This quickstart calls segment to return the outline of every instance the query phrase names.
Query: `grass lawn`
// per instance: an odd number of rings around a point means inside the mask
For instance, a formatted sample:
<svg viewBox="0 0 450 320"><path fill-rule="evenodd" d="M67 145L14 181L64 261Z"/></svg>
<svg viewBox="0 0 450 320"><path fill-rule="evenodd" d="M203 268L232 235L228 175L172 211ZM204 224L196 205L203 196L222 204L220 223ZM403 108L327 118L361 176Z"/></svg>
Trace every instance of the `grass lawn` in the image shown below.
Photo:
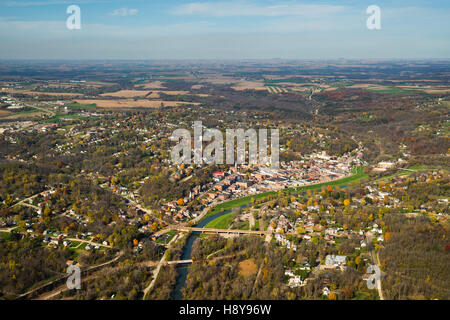
<svg viewBox="0 0 450 320"><path fill-rule="evenodd" d="M63 107L67 107L69 109L78 109L93 110L97 107L96 104L87 104L83 105L78 103L69 103L71 104L67 104Z"/></svg>
<svg viewBox="0 0 450 320"><path fill-rule="evenodd" d="M7 240L10 240L11 238L11 234L8 232L0 232L0 238Z"/></svg>
<svg viewBox="0 0 450 320"><path fill-rule="evenodd" d="M439 169L449 170L449 168L448 167L438 166L434 166L420 165L422 166L415 165L417 166L412 166L407 169L403 170L401 170L393 174L376 179L375 182L379 182L378 181L390 179L397 176L407 175L412 173L416 171L431 170L441 170Z"/></svg>
<svg viewBox="0 0 450 320"><path fill-rule="evenodd" d="M80 243L82 244L76 249L79 250L85 250L85 248L88 243L82 242L84 243Z"/></svg>
<svg viewBox="0 0 450 320"><path fill-rule="evenodd" d="M77 241L71 241L70 247L73 248L78 247L79 246L81 242Z"/></svg>
<svg viewBox="0 0 450 320"><path fill-rule="evenodd" d="M42 123L58 123L58 122L67 120L67 121L71 120L90 119L98 119L98 117L96 117L92 116L92 117L76 114L70 114L60 113L56 113L53 117L40 121Z"/></svg>
<svg viewBox="0 0 450 320"><path fill-rule="evenodd" d="M228 229L229 226L233 220L233 214L234 213L230 212L219 217L208 223L205 227L206 228L226 229Z"/></svg>
<svg viewBox="0 0 450 320"><path fill-rule="evenodd" d="M243 221L236 224L237 223L235 223L232 228L232 229L241 230L249 230L249 221Z"/></svg>
<svg viewBox="0 0 450 320"><path fill-rule="evenodd" d="M155 241L156 243L165 244L169 243L178 231L177 230L173 230L167 233L166 232L167 238L163 236L159 238Z"/></svg>
<svg viewBox="0 0 450 320"><path fill-rule="evenodd" d="M379 93L398 94L408 94L417 92L417 90L412 89L408 89L390 86L382 89L378 88L368 87L367 90L372 91Z"/></svg>

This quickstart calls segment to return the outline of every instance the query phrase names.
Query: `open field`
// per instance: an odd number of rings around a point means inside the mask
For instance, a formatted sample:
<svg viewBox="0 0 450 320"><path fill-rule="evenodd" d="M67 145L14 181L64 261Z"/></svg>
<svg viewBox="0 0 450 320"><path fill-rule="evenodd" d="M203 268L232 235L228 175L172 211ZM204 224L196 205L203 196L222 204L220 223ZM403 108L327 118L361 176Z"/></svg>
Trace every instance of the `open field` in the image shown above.
<svg viewBox="0 0 450 320"><path fill-rule="evenodd" d="M269 93L286 93L289 91L285 88L284 88L276 86L268 86L267 89Z"/></svg>
<svg viewBox="0 0 450 320"><path fill-rule="evenodd" d="M257 270L258 270L257 266L254 262L253 259L249 259L242 261L238 264L239 274L243 276L250 276L256 274Z"/></svg>
<svg viewBox="0 0 450 320"><path fill-rule="evenodd" d="M376 179L375 181L379 181L388 180L397 176L409 175L417 171L438 170L444 170L449 171L450 167L446 167L438 166L439 167L433 166L428 166L425 165L421 166L412 166L406 169L400 170L397 172L393 174Z"/></svg>
<svg viewBox="0 0 450 320"><path fill-rule="evenodd" d="M8 120L12 120L20 118L37 117L39 117L47 113L43 112L42 112L36 109L34 109L32 110L25 111L19 112L11 112L8 114L3 114L3 116L0 112L0 117L2 117L2 119Z"/></svg>
<svg viewBox="0 0 450 320"><path fill-rule="evenodd" d="M155 99L159 99L161 95L161 94L172 95L188 95L202 97L207 97L211 95L207 94L201 94L191 93L187 91L167 91L159 90L155 90L150 92L152 93L145 98Z"/></svg>
<svg viewBox="0 0 450 320"><path fill-rule="evenodd" d="M9 111L0 109L0 117L9 115L10 114L12 113Z"/></svg>
<svg viewBox="0 0 450 320"><path fill-rule="evenodd" d="M172 91L166 90L168 91L164 90L156 90L151 92L153 93L151 94L155 93L159 93L157 94L163 93L169 95L183 95L190 94L190 92L188 91Z"/></svg>
<svg viewBox="0 0 450 320"><path fill-rule="evenodd" d="M423 92L431 94L445 94L450 92L450 88L446 87L434 86L416 86L406 85L390 86L375 84L365 83L367 84L355 84L347 87L353 89L364 89L381 93L391 93L395 94L404 93L419 92Z"/></svg>
<svg viewBox="0 0 450 320"><path fill-rule="evenodd" d="M159 98L161 93L163 93L169 95L186 95L191 93L188 91L183 91L157 90L121 90L116 92L110 93L105 93L100 95L100 96L105 97L116 97L125 98L142 97L146 96L149 94L151 94L147 97L152 98ZM196 95L198 94L193 94Z"/></svg>
<svg viewBox="0 0 450 320"><path fill-rule="evenodd" d="M228 229L233 219L233 213L231 212L226 214L225 214L215 219L208 223L205 227L207 228L224 229Z"/></svg>
<svg viewBox="0 0 450 320"><path fill-rule="evenodd" d="M79 96L83 96L83 94L79 93L66 93L60 92L62 93L54 92L40 92L25 90L17 90L7 89L6 92L13 94L21 94L35 96L40 96L44 95L51 96L65 96L70 97Z"/></svg>
<svg viewBox="0 0 450 320"><path fill-rule="evenodd" d="M142 84L136 84L135 87L140 87L146 89L166 89L166 87L162 85L162 82L160 81L155 81L151 82Z"/></svg>
<svg viewBox="0 0 450 320"><path fill-rule="evenodd" d="M76 100L76 102L83 105L96 104L100 108L156 108L174 106L185 104L198 105L198 103L187 102L173 101L152 100L152 101L143 99L137 100L128 99L116 100L104 100L84 99Z"/></svg>
<svg viewBox="0 0 450 320"><path fill-rule="evenodd" d="M231 88L237 91L252 90L260 91L264 91L268 89L267 88L262 86L233 86Z"/></svg>
<svg viewBox="0 0 450 320"><path fill-rule="evenodd" d="M146 96L149 92L150 91L134 90L120 90L120 91L109 93L104 93L99 96L103 96L120 97L126 98L139 97L141 97Z"/></svg>
<svg viewBox="0 0 450 320"><path fill-rule="evenodd" d="M262 90L260 91L267 90L267 89L262 81L251 81L243 80L238 82L233 86L231 88L238 91L249 90Z"/></svg>

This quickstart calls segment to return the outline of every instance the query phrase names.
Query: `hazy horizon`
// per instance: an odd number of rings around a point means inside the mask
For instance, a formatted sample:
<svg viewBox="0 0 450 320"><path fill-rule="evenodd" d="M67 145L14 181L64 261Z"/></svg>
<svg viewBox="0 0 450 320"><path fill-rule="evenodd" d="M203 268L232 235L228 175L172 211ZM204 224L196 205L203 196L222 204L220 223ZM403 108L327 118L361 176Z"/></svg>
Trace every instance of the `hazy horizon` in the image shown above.
<svg viewBox="0 0 450 320"><path fill-rule="evenodd" d="M350 60L379 59L388 60L403 59L414 60L450 58L450 3L446 1L380 1L329 0L311 1L238 0L230 1L188 1L184 0L152 1L86 0L78 1L56 0L29 0L25 1L5 1L0 4L0 59L91 60L248 60L260 59L305 60L328 60L345 59ZM366 11L369 5L378 5L381 11L381 30L369 30L365 24L369 16ZM66 11L71 4L79 5L81 12L81 30L69 30L66 26L66 21L70 15Z"/></svg>

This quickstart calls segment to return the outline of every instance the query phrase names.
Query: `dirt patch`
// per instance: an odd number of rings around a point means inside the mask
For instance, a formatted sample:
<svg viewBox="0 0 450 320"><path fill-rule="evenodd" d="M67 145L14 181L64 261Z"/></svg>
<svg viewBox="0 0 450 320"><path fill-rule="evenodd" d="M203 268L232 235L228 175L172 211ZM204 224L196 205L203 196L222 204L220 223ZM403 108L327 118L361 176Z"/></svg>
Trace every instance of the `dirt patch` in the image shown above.
<svg viewBox="0 0 450 320"><path fill-rule="evenodd" d="M155 99L159 99L160 97L160 93L159 95L158 91L154 91L149 95L148 94L147 98Z"/></svg>
<svg viewBox="0 0 450 320"><path fill-rule="evenodd" d="M65 96L70 97L77 96L81 96L84 94L74 93L68 93L48 92L39 92L24 90L11 90L7 89L6 92L14 94L20 94L36 96L46 95L49 96Z"/></svg>
<svg viewBox="0 0 450 320"><path fill-rule="evenodd" d="M0 110L0 116L5 116L11 114L11 112L6 110Z"/></svg>
<svg viewBox="0 0 450 320"><path fill-rule="evenodd" d="M166 90L168 91L161 90L157 90L159 91L153 91L161 94L162 93L169 95L182 95L189 94L189 91L172 91Z"/></svg>
<svg viewBox="0 0 450 320"><path fill-rule="evenodd" d="M152 93L146 98L152 98L159 99L161 94L172 95L189 95L201 97L206 97L210 95L208 94L199 94L191 93L188 91L178 91L160 90L155 90L150 92Z"/></svg>
<svg viewBox="0 0 450 320"><path fill-rule="evenodd" d="M239 274L243 276L250 276L256 274L257 270L258 269L256 264L255 264L253 259L249 259L242 261L238 264Z"/></svg>
<svg viewBox="0 0 450 320"><path fill-rule="evenodd" d="M126 98L137 97L141 97L146 96L149 92L149 91L129 90L120 90L120 91L109 93L104 93L99 96L103 96L122 97Z"/></svg>
<svg viewBox="0 0 450 320"><path fill-rule="evenodd" d="M154 81L149 83L139 84L135 85L135 87L141 87L145 89L166 89L166 87L162 85L162 82L160 81Z"/></svg>
<svg viewBox="0 0 450 320"><path fill-rule="evenodd" d="M200 103L195 103L175 101L149 100L140 99L136 100L129 99L113 100L93 100L95 99L86 100L76 100L77 103L82 104L95 104L101 108L156 108L174 106L185 104L197 105Z"/></svg>

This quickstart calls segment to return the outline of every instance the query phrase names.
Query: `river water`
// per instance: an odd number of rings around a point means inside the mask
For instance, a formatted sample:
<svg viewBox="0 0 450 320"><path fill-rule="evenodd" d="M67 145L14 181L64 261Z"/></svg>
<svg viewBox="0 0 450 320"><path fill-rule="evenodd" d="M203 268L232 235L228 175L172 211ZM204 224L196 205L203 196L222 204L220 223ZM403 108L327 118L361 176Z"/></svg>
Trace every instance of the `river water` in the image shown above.
<svg viewBox="0 0 450 320"><path fill-rule="evenodd" d="M182 300L182 290L184 287L186 282L190 264L186 263L187 264L179 264L177 267L177 273L176 284L171 294L171 300ZM198 231L195 231L190 234L184 247L181 256L180 260L188 260L192 259L192 247L195 241L199 236L202 233ZM209 222L223 215L231 212L233 210L225 210L227 211L220 212L203 219L193 227L204 228ZM245 208L249 204L241 206L241 208Z"/></svg>

